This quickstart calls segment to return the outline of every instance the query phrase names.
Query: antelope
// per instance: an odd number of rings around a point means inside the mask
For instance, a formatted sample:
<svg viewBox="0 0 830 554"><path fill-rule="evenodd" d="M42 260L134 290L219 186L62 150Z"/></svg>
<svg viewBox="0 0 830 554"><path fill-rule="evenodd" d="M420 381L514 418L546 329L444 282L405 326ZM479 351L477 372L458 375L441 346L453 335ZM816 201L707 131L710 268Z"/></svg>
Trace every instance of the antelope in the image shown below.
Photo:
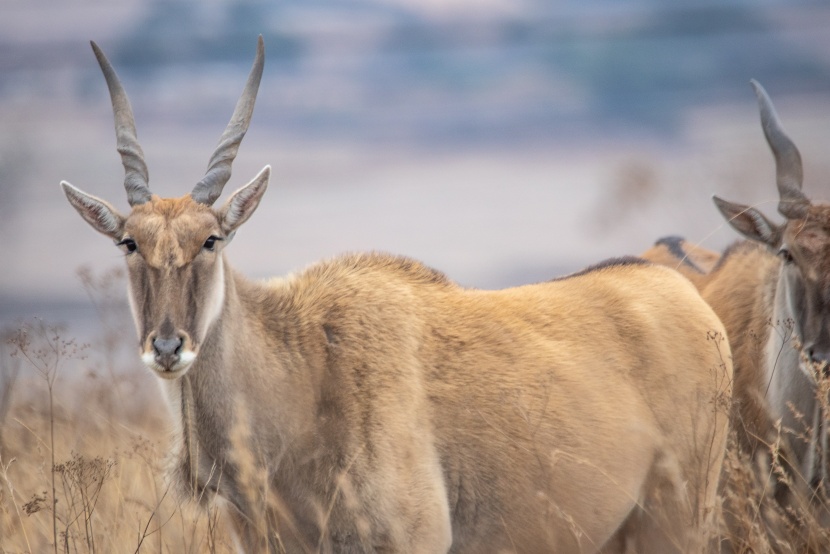
<svg viewBox="0 0 830 554"><path fill-rule="evenodd" d="M153 196L127 96L109 61L93 42L93 49L109 86L130 211L124 216L109 203L61 182L69 202L94 229L111 238L125 254L130 302L142 361L159 379L169 407L174 445L168 476L184 495L204 506L219 505L243 551L439 553L551 552L576 553L638 551L687 552L701 545L701 525L712 515L729 419L723 405L731 396L731 360L723 325L690 283L669 269L632 258L610 261L554 281L495 291L462 288L441 273L408 258L379 253L346 254L280 279L254 283L233 270L224 252L241 225L252 216L266 189L271 171L269 165L216 209L211 208L229 179L234 156L249 125L264 61L264 45L260 36L253 70L204 176L190 193L177 199Z"/></svg>
<svg viewBox="0 0 830 554"><path fill-rule="evenodd" d="M802 190L803 170L799 151L783 130L771 100L761 85L751 81L759 103L763 132L775 159L777 188L779 193L778 211L787 221L777 225L756 208L713 197L716 206L729 224L747 240L731 245L721 256L699 247L696 256L709 260L700 271L684 260L688 246L679 239L663 240L642 255L646 259L673 267L692 280L726 326L732 351L735 373L733 421L741 448L750 453L766 450L777 434L777 421L794 438L785 442L786 463L812 490L827 482L828 461L826 404L819 400L819 385L828 375L827 364L830 359L830 205L812 203ZM717 263L707 272L707 266L716 259Z"/></svg>

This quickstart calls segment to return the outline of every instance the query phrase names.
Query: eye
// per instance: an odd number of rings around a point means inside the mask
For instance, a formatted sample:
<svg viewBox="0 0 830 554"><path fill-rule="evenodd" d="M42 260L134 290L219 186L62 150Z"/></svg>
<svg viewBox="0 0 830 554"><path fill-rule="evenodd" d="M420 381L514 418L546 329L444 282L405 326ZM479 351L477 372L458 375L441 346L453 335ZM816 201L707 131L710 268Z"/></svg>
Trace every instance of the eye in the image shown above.
<svg viewBox="0 0 830 554"><path fill-rule="evenodd" d="M786 264L791 264L794 260L792 255L790 251L785 248L779 249L778 255L783 261Z"/></svg>
<svg viewBox="0 0 830 554"><path fill-rule="evenodd" d="M116 244L119 246L123 246L126 250L128 254L137 251L137 245L134 239L126 238Z"/></svg>
<svg viewBox="0 0 830 554"><path fill-rule="evenodd" d="M207 238L203 245L203 249L210 251L214 251L214 249L216 241L219 241L224 240L218 237L211 235L211 236Z"/></svg>

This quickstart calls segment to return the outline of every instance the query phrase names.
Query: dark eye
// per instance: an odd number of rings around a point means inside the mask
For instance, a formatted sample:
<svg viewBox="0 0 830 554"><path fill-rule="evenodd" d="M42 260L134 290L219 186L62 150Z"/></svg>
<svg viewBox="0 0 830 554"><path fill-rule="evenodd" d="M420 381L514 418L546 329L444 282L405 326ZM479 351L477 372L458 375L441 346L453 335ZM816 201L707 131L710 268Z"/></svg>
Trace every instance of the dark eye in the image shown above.
<svg viewBox="0 0 830 554"><path fill-rule="evenodd" d="M203 245L203 248L210 251L213 251L215 246L216 241L223 240L220 238L215 236L211 236L206 239L206 240Z"/></svg>
<svg viewBox="0 0 830 554"><path fill-rule="evenodd" d="M793 262L793 257L791 253L788 249L784 248L783 248L779 250L778 255L784 262L785 264L789 264Z"/></svg>
<svg viewBox="0 0 830 554"><path fill-rule="evenodd" d="M137 249L137 245L134 240L127 238L116 244L119 246L124 246L128 253L134 253Z"/></svg>

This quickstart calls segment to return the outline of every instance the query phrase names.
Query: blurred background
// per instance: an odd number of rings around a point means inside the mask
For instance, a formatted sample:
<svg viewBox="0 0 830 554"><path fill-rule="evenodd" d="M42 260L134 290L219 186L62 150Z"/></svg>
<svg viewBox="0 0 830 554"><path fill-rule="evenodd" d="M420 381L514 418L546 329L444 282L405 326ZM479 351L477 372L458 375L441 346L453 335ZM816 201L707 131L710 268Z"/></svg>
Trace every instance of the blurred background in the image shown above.
<svg viewBox="0 0 830 554"><path fill-rule="evenodd" d="M830 201L830 2L797 0L586 0L569 2L545 0L0 0L0 551L51 552L57 519L62 521L61 542L98 546L97 551L232 552L230 537L214 537L209 518L181 507L158 480L169 445L169 412L155 386L160 381L140 364L126 298L122 255L110 240L94 232L69 205L58 185L63 179L128 211L106 86L88 43L94 39L110 57L131 99L154 193L164 196L183 196L203 175L209 158L230 117L252 63L258 34L265 38L267 60L255 112L223 199L270 163L272 183L259 208L226 251L234 267L254 279L284 274L347 251L382 250L417 258L465 286L497 288L550 279L610 257L643 252L660 236L675 234L718 251L737 238L712 206L711 194L757 206L777 221L773 161L762 134L750 78L763 83L804 159L807 195ZM88 486L90 474L99 482L94 497L73 492Z"/></svg>
<svg viewBox="0 0 830 554"><path fill-rule="evenodd" d="M830 6L820 1L608 1L554 2L538 0L166 0L2 0L0 34L0 324L13 326L32 317L66 325L83 340L118 325L101 320L101 291L123 303L120 251L83 222L58 189L63 179L128 211L106 87L87 42L93 38L110 57L130 95L154 193L169 197L188 193L204 172L209 157L230 116L253 59L257 34L266 38L266 67L251 127L239 153L226 194L245 184L266 163L273 167L271 186L255 216L242 228L228 254L234 266L252 278L280 275L345 251L382 250L418 258L468 287L503 287L552 278L608 257L642 252L658 237L677 233L708 248L722 248L738 236L724 225L711 203L711 194L757 205L776 218L773 162L761 133L750 77L759 80L772 96L785 127L803 153L808 196L826 200L830 160ZM125 311L116 320L131 326Z"/></svg>

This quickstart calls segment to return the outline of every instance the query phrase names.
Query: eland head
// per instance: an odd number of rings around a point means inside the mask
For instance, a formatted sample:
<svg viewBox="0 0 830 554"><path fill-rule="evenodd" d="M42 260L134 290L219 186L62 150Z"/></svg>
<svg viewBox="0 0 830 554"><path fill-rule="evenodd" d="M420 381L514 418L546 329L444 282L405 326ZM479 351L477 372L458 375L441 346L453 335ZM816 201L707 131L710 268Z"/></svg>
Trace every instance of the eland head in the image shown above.
<svg viewBox="0 0 830 554"><path fill-rule="evenodd" d="M137 136L130 102L112 66L100 48L93 41L92 48L107 82L113 108L118 149L125 172L124 185L131 211L124 215L106 201L84 192L63 180L61 185L70 203L93 228L111 238L126 256L129 282L129 299L139 338L139 345L142 361L162 378L172 379L183 375L195 360L211 326L217 321L223 308L226 280L223 250L240 226L252 215L267 187L271 168L267 166L249 183L237 191L218 209L213 208L231 174L231 167L250 122L264 65L264 42L259 36L255 61L230 121L209 161L207 172L190 193L178 198L161 198L150 192L147 166Z"/></svg>

